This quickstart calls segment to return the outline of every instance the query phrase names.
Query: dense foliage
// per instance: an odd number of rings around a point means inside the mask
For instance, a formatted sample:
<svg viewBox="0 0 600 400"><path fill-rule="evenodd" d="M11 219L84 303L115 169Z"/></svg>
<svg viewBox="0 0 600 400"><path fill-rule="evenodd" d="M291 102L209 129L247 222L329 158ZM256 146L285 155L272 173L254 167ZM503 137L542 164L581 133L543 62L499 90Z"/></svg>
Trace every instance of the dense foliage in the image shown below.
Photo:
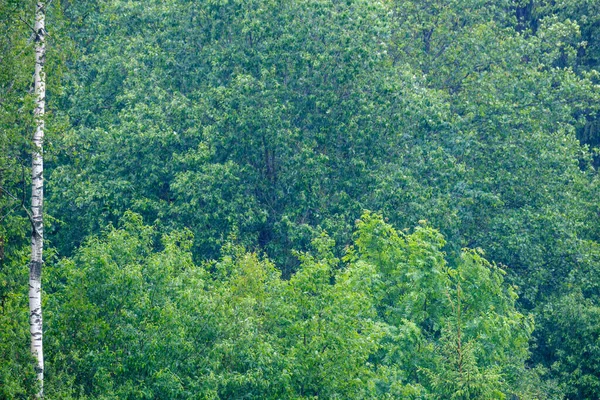
<svg viewBox="0 0 600 400"><path fill-rule="evenodd" d="M355 245L341 262L332 254L333 240L324 234L313 241L314 251L300 254L299 272L285 282L271 262L230 243L219 260L199 267L192 262L190 232L175 232L162 238L162 251L153 247L154 228L143 226L140 215L126 214L120 229L110 228L100 237L92 238L80 248L72 260L65 260L50 271L53 295L45 308L51 322L46 331L54 340L49 343L52 364L45 390L58 398L89 396L93 398L315 398L359 398L436 397L503 398L504 394L534 395L522 383L523 376L536 376L524 368L532 326L531 319L515 310L515 291L503 282L504 271L486 261L475 251L464 251L456 266L450 268L441 249L445 242L438 232L428 227L419 227L411 234L397 232L377 215L365 214L358 224Z"/></svg>
<svg viewBox="0 0 600 400"><path fill-rule="evenodd" d="M318 398L594 399L600 397L600 207L599 199L600 103L600 0L485 0L261 0L106 0L53 1L48 11L48 99L46 236L49 241L44 275L47 360L46 397L63 399ZM5 0L0 8L0 177L0 398L28 398L35 390L28 349L26 295L28 176L33 125L30 87L33 62L30 25L35 5L30 1Z"/></svg>

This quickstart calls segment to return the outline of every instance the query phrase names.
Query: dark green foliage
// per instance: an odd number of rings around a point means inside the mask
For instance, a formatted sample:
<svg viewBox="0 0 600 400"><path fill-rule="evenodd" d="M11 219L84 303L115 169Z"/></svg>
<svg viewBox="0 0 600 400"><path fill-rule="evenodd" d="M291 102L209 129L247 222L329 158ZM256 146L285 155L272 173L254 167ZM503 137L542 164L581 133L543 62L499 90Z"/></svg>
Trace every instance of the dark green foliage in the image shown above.
<svg viewBox="0 0 600 400"><path fill-rule="evenodd" d="M64 223L57 233L62 244L77 243L82 237L115 218L127 207L143 214L150 222L158 218L165 225L186 226L195 232L197 257L215 256L227 235L235 230L248 245L260 245L285 265L293 262L288 245L304 248L310 241L310 228L323 220L347 239L350 223L360 211L356 196L366 188L370 160L390 147L378 137L393 134L391 127L380 129L393 121L400 95L393 90L396 84L383 75L385 44L379 38L387 28L384 7L366 2L336 6L324 3L199 4L190 17L183 4L167 8L159 2L137 6L116 1L109 6L111 13L93 15L99 26L94 44L85 48L89 53L77 64L75 81L64 106L69 108L75 130L65 138L60 166L52 172L52 182L56 182L51 199ZM147 37L143 30L130 30L132 21L164 33ZM127 44L116 40L122 29L128 35ZM84 2L68 11L74 13L89 6ZM327 210L331 199L336 199L336 209ZM380 99L379 87L388 94ZM172 20L181 24L171 28ZM81 107L91 101L95 106Z"/></svg>
<svg viewBox="0 0 600 400"><path fill-rule="evenodd" d="M600 389L600 381L598 373L600 369L600 348L598 343L600 322L600 310L597 304L597 297L593 300L585 297L580 293L575 292L557 299L547 304L540 313L540 321L545 329L540 331L538 340L543 361L552 368L559 380L563 382L567 398L572 399L594 398Z"/></svg>

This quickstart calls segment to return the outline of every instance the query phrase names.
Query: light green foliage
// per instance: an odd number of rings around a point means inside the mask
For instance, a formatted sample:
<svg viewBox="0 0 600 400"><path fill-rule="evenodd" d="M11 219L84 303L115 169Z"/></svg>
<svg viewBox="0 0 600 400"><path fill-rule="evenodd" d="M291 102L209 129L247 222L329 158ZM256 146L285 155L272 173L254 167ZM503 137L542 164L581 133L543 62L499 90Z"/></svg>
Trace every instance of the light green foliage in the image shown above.
<svg viewBox="0 0 600 400"><path fill-rule="evenodd" d="M86 395L96 398L233 398L243 395L250 398L311 398L315 395L346 398L359 396L371 373L366 361L381 335L369 317L373 316L368 292L362 293L367 277L351 271L340 274L339 281L333 286L334 263L330 256L322 260L303 255L303 270L289 282L283 281L271 263L234 247L220 261L209 266L214 272L212 279L204 269L191 264L188 235L173 234L164 239L164 251L151 252L152 229L142 225L139 216L128 214L122 222L122 229L110 229L102 238L92 239L78 252L73 261L65 261L52 271L53 293L47 307L48 336L58 338L54 332L72 332L48 344L51 369L48 373L47 395L66 392L71 387L75 395Z"/></svg>
<svg viewBox="0 0 600 400"><path fill-rule="evenodd" d="M477 251L464 250L453 266L448 264L441 249L445 241L438 232L426 226L419 226L413 234L398 232L376 215L365 214L358 225L355 251L348 259L375 264L379 274L377 312L387 325L390 333L382 342L390 341L379 354L381 364L403 369L405 384L413 385L419 381L436 398L503 398L510 393L528 395L520 392L524 362L528 356L528 340L533 328L532 320L515 310L516 294L512 288L504 284L503 271L485 260Z"/></svg>
<svg viewBox="0 0 600 400"><path fill-rule="evenodd" d="M399 233L375 215L365 214L358 226L356 248L342 262L332 254L334 242L324 234L313 242L314 252L299 254L300 270L285 282L272 263L234 245L228 245L223 258L200 267L193 264L190 251L191 239L188 233L173 233L163 238L162 250L153 248L152 240L155 230L142 224L140 216L129 213L123 218L120 229L110 228L100 237L90 239L71 260L65 260L51 270L47 315L49 368L46 387L48 395L99 398L239 398L377 398L411 393L426 398L467 398L498 397L519 392L518 375L523 371L531 322L514 309L515 293L503 283L501 271L484 260L477 252L466 252L456 268L449 268L440 249L443 238L431 228L420 227L411 235ZM427 293L430 301L420 293L426 286L437 288Z"/></svg>
<svg viewBox="0 0 600 400"><path fill-rule="evenodd" d="M152 229L143 225L139 216L127 213L122 222L123 229L108 228L104 238L91 238L73 260L65 260L48 272L49 292L53 292L47 304L48 357L52 360L48 369L48 397L56 391L70 390L97 398L182 398L182 384L170 372L181 363L185 367L185 354L191 350L190 343L182 340L181 333L185 333L187 315L178 309L189 304L188 294L183 290L183 285L191 281L201 291L204 277L194 271L188 250L190 238L188 233L175 233L163 238L164 249L160 252L152 253ZM149 385L140 384L148 381L153 384Z"/></svg>

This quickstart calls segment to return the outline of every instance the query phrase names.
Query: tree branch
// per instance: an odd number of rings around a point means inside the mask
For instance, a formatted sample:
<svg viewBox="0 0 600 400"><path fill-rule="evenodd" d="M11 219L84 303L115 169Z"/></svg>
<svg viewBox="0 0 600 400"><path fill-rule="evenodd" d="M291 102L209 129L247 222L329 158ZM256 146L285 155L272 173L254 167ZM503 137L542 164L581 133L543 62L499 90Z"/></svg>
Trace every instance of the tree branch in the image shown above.
<svg viewBox="0 0 600 400"><path fill-rule="evenodd" d="M35 233L37 233L31 212L29 211L27 207L25 207L24 200L25 199L21 200L4 188L4 187L0 186L0 191L4 192L6 194L11 198L16 201L20 203L12 209L6 214L0 218L0 221L4 220L8 215L12 213L15 209L19 207L23 208L23 209L27 215L30 222Z"/></svg>
<svg viewBox="0 0 600 400"><path fill-rule="evenodd" d="M24 20L19 16L18 15L19 20L23 23L36 35L37 35L37 33L33 27L26 21Z"/></svg>

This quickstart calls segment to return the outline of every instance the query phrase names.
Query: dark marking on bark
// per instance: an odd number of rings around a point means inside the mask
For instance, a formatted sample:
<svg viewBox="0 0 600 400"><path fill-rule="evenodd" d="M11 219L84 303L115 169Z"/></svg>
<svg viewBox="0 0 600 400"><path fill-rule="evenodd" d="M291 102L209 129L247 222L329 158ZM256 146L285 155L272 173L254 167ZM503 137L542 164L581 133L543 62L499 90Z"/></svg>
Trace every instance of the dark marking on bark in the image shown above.
<svg viewBox="0 0 600 400"><path fill-rule="evenodd" d="M42 264L41 262L37 261L31 261L30 266L30 275L33 280L38 280L41 278Z"/></svg>

